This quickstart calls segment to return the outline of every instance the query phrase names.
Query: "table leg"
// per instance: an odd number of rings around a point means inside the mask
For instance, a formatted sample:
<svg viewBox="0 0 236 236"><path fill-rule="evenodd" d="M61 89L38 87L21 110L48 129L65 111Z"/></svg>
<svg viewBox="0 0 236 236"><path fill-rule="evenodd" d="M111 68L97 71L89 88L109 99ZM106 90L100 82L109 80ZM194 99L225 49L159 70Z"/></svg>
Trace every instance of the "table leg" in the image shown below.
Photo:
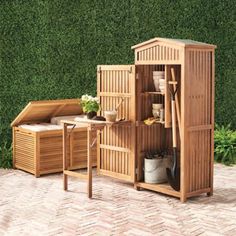
<svg viewBox="0 0 236 236"><path fill-rule="evenodd" d="M63 186L64 190L67 190L68 188L68 177L64 172L64 170L67 170L67 124L64 123L63 126Z"/></svg>
<svg viewBox="0 0 236 236"><path fill-rule="evenodd" d="M88 151L87 156L87 164L88 180L88 184L87 189L88 187L87 191L89 199L90 198L92 198L92 155L91 151L92 135L92 131L90 127L87 130L87 153Z"/></svg>

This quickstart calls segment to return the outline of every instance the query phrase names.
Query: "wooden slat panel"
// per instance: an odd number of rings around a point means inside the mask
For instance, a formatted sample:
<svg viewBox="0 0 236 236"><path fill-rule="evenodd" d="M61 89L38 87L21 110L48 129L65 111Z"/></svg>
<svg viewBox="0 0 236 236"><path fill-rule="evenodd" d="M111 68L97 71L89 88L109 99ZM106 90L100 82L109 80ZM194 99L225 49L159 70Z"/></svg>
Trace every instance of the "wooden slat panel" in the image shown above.
<svg viewBox="0 0 236 236"><path fill-rule="evenodd" d="M62 134L58 132L58 136L45 136L41 137L40 142L40 171L44 172L47 171L60 169L62 170ZM87 159L87 131L74 131L71 136L71 142L68 142L68 156L67 154L68 160L69 168L73 168L73 166L78 166L76 167L82 168L86 167ZM92 149L93 166L96 166L96 144ZM70 145L73 143L72 148Z"/></svg>
<svg viewBox="0 0 236 236"><path fill-rule="evenodd" d="M162 64L162 62L167 62L164 64L176 64L180 63L180 48L167 46L166 44L156 42L152 44L151 44L146 47L144 47L141 49L137 49L135 52L136 58L135 59L136 64Z"/></svg>
<svg viewBox="0 0 236 236"><path fill-rule="evenodd" d="M136 105L134 104L135 95L134 66L126 65L128 66L118 66L113 65L109 66L98 66L99 70L98 77L98 83L101 83L96 87L99 89L97 93L100 99L102 109L101 110L100 114L104 116L104 111L109 110L114 110L123 97L124 100L118 110L118 119L124 118L127 120L131 120L131 123L125 127L123 126L119 126L105 127L101 135L99 148L100 150L99 155L100 157L99 162L100 164L98 168L99 173L127 180L134 180L134 151L132 151L132 146L134 150L135 143L131 144L131 140L135 138L133 132L132 126L134 126L134 121L135 115L132 111L132 106ZM147 51L144 56L153 52Z"/></svg>
<svg viewBox="0 0 236 236"><path fill-rule="evenodd" d="M24 132L14 129L15 134L14 137L14 158L16 167L27 171L35 174L36 169L39 168L37 175L62 171L62 133L59 131L57 131L57 136L54 131L52 137L49 132L40 136L41 132L36 132L39 137L39 141L36 145L36 137L30 135ZM83 168L87 166L87 131L77 131L75 129L72 136L74 144L70 151L68 147L68 155L68 163L70 163L70 169ZM96 144L92 149L92 157L93 161L92 165L96 167ZM38 154L35 158L35 149L40 149ZM72 151L72 153L69 152Z"/></svg>
<svg viewBox="0 0 236 236"><path fill-rule="evenodd" d="M191 132L189 135L189 143L191 144L191 148L188 149L187 157L187 164L189 167L189 186L187 186L187 192L193 192L202 189L211 187L209 185L210 178L209 180L209 165L211 158L210 152L209 152L211 132L210 130L205 130L207 131L201 131Z"/></svg>
<svg viewBox="0 0 236 236"><path fill-rule="evenodd" d="M210 64L208 60L207 60L211 52L191 51L189 53L190 57L189 70L192 73L188 76L191 76L191 84L189 94L190 94L188 98L191 105L189 108L189 114L193 114L189 118L189 125L194 126L207 125L211 124L209 117L211 106L210 102L211 100L210 87L211 77L211 73L209 73Z"/></svg>
<svg viewBox="0 0 236 236"><path fill-rule="evenodd" d="M35 172L35 162L34 158L35 152L34 150L35 138L31 136L25 134L18 131L13 131L15 132L14 139L15 137L14 144L14 155L15 165L16 167L30 172L33 173Z"/></svg>
<svg viewBox="0 0 236 236"><path fill-rule="evenodd" d="M211 118L212 103L213 97L211 92L212 80L211 62L212 52L204 50L187 50L188 65L188 69L186 72L186 82L188 85L188 89L186 92L187 106L185 107L186 113L185 122L188 139L185 141L186 151L186 156L185 161L187 168L188 181L186 181L186 190L187 196L192 196L210 189L212 187L211 182L212 165L211 162L213 151L211 137L212 139L213 124Z"/></svg>

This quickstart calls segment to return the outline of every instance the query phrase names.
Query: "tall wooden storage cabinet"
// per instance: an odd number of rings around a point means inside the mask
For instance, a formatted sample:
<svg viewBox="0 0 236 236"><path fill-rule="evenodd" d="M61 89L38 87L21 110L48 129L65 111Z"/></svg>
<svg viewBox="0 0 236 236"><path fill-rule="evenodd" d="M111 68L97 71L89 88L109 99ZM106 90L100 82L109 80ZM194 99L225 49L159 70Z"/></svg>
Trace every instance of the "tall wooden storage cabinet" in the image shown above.
<svg viewBox="0 0 236 236"><path fill-rule="evenodd" d="M213 191L214 131L214 53L216 46L190 40L155 38L132 47L135 51L135 65L99 65L97 71L98 85L97 89L103 111L114 109L122 97L124 100L118 112L118 118L124 118L131 121L130 125L117 127L107 127L100 137L98 148L98 171L102 174L133 182L137 189L143 188L152 190L180 198L183 203L187 198L204 193L211 195ZM171 150L172 144L171 127L170 96L167 89L169 80L171 80L173 71L180 87L178 96L180 109L180 124L177 143L180 154L181 184L180 191L173 190L168 184L148 184L143 182L143 164L145 153L162 149ZM152 105L155 101L163 103L165 110L165 121L148 126L143 123L144 119L152 116ZM155 92L153 81L153 71L165 71L165 79L166 87L164 93Z"/></svg>

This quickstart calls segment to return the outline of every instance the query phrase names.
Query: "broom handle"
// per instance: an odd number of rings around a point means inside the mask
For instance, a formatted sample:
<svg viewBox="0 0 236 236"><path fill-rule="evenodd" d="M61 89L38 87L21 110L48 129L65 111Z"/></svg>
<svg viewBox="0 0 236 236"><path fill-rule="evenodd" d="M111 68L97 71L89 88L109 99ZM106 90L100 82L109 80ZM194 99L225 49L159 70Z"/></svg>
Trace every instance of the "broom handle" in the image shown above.
<svg viewBox="0 0 236 236"><path fill-rule="evenodd" d="M176 114L175 107L176 103L175 105L175 100L172 100L171 103L172 103L171 107L172 117L172 134L173 144L173 148L176 148L177 147L176 128Z"/></svg>
<svg viewBox="0 0 236 236"><path fill-rule="evenodd" d="M124 100L124 99L123 97L121 101L120 101L115 109L117 111L119 107L122 103Z"/></svg>
<svg viewBox="0 0 236 236"><path fill-rule="evenodd" d="M179 100L177 92L175 98L176 102L175 103L176 107L177 117L179 129L180 139L181 141L181 122L180 111ZM172 81L176 82L176 80L174 68L171 68ZM173 84L174 90L176 90L176 84Z"/></svg>

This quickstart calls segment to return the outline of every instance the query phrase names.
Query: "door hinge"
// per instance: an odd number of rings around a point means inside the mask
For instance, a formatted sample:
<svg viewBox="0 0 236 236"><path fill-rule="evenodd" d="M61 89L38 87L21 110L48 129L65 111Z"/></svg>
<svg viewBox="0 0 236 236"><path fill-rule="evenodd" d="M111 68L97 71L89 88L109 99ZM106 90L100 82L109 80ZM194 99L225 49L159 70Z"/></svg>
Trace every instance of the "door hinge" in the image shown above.
<svg viewBox="0 0 236 236"><path fill-rule="evenodd" d="M139 121L136 121L135 124L136 127L140 126L139 125Z"/></svg>
<svg viewBox="0 0 236 236"><path fill-rule="evenodd" d="M139 77L139 74L137 72L136 74L136 78L138 81Z"/></svg>
<svg viewBox="0 0 236 236"><path fill-rule="evenodd" d="M139 173L139 169L137 167L135 170L135 174L138 175Z"/></svg>

